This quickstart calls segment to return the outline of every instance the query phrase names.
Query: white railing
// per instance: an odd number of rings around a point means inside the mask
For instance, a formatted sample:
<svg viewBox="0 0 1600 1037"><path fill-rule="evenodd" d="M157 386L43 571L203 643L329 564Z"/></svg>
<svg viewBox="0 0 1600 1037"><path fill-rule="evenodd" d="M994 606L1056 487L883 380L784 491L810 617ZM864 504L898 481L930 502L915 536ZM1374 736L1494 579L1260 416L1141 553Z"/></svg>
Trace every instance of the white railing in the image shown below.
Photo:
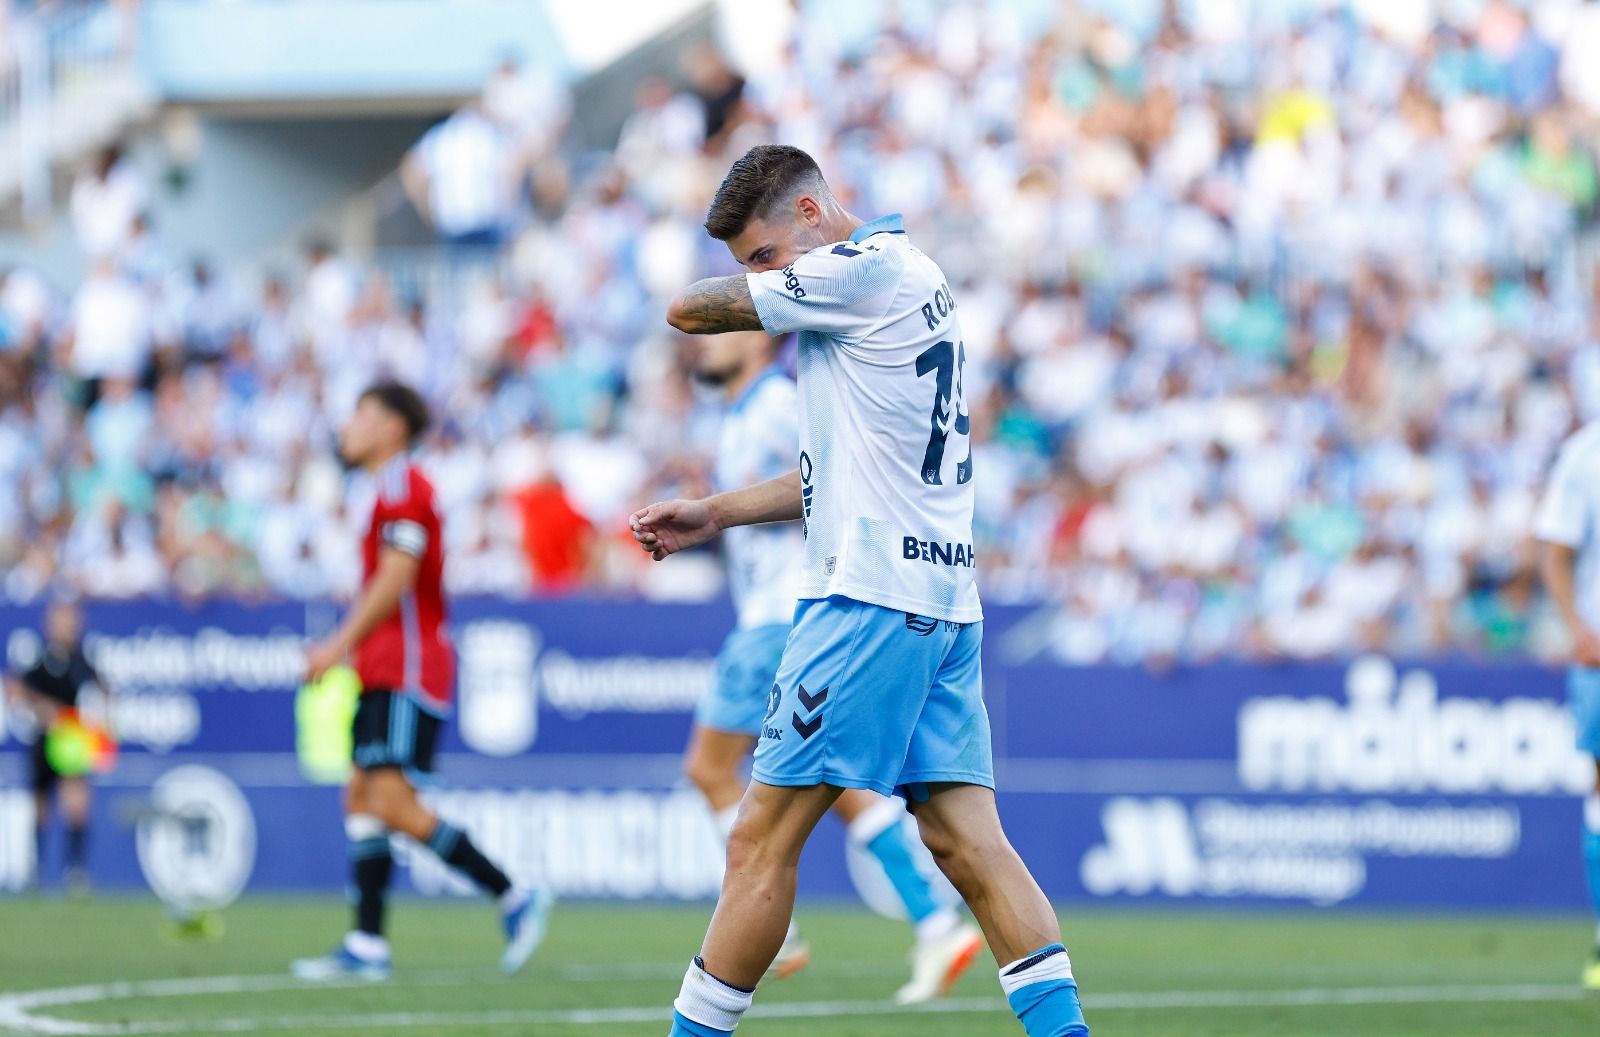
<svg viewBox="0 0 1600 1037"><path fill-rule="evenodd" d="M39 13L13 15L10 25L0 24L0 156L8 156L0 168L0 200L14 191L20 199L25 220L45 217L51 207L51 166L61 150L83 145L83 138L112 134L120 125L124 103L108 89L108 84L125 85L136 78L137 5L126 0L76 0Z"/></svg>

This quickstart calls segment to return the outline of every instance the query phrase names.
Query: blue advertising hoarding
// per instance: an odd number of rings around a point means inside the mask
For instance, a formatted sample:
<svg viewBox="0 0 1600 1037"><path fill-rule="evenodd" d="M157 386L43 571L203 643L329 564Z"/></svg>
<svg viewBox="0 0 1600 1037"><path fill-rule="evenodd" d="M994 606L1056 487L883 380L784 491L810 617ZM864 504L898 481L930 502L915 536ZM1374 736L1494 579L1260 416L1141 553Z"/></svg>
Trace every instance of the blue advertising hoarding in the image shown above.
<svg viewBox="0 0 1600 1037"><path fill-rule="evenodd" d="M1398 664L1376 656L1329 664L1260 665L1225 663L1161 673L1122 667L1066 668L1042 654L1031 610L990 608L985 637L986 696L993 721L1002 812L1012 837L1052 896L1069 900L1565 909L1585 904L1577 845L1581 795L1592 781L1591 764L1575 751L1559 673L1530 665ZM733 617L727 605L657 605L610 600L459 601L452 626L460 652L458 707L442 743L434 802L525 879L546 881L565 897L696 899L714 894L721 857L706 810L677 772L693 705L712 680L712 659ZM183 605L146 602L91 606L89 652L115 694L109 707L123 747L114 771L100 778L91 868L102 887L154 888L170 899L225 900L243 889L341 889L346 875L337 790L307 781L295 755L294 696L306 634L326 630L334 615L328 605ZM24 720L15 710L0 721L0 892L21 887L34 866ZM881 897L869 870L847 856L838 826L825 822L801 869L803 895ZM468 892L423 853L402 845L406 882L424 894ZM8 662L16 667L36 645L37 610L0 610ZM202 818L204 838L170 820Z"/></svg>

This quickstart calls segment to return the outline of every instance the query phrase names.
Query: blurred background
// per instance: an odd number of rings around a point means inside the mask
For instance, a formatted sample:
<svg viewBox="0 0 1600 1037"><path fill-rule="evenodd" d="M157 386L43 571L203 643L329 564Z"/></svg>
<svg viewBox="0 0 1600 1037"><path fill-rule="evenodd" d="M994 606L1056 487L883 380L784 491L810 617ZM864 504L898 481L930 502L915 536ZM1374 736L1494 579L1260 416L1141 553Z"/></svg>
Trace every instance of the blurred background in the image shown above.
<svg viewBox="0 0 1600 1037"><path fill-rule="evenodd" d="M1575 834L1589 766L1574 750L1558 672L1567 636L1536 580L1531 515L1560 440L1600 410L1596 130L1600 125L1600 4L1576 0L753 0L580 3L497 0L0 0L0 625L13 668L35 647L42 602L64 592L87 600L90 654L110 686L122 754L96 806L95 881L112 887L187 881L225 859L202 844L170 858L135 853L136 804L177 764L204 766L240 794L218 829L241 887L338 889L343 859L333 794L298 768L292 702L304 638L325 630L360 580L354 542L364 523L333 454L333 432L365 384L389 374L421 387L441 420L421 451L442 497L462 664L460 717L444 748L448 810L569 896L701 898L715 890L719 858L699 801L678 778L676 756L730 613L715 549L652 565L634 547L624 520L642 501L705 494L720 405L685 373L690 344L663 323L666 300L694 278L737 270L700 221L729 162L755 143L782 141L811 150L853 213L896 213L949 276L967 336L990 699L1008 818L1053 896L1576 910L1585 902ZM22 888L34 871L20 719L0 750L0 890ZM836 832L816 849L807 894L849 893ZM419 860L410 880L422 892L460 892Z"/></svg>
<svg viewBox="0 0 1600 1037"><path fill-rule="evenodd" d="M957 288L971 340L986 600L1054 603L1052 650L1069 663L1391 652L1514 655L1559 652L1560 632L1533 585L1527 532L1540 481L1561 436L1600 403L1592 222L1600 186L1589 142L1600 114L1600 14L1590 3L841 3L656 4L620 38L610 17L532 3L123 2L12 3L0 57L0 217L0 472L13 491L0 504L0 595L24 603L59 584L99 598L318 597L349 592L358 577L329 434L362 386L385 373L424 385L444 424L425 452L445 495L455 593L594 593L706 599L722 593L713 556L655 568L633 549L622 520L642 500L704 492L713 410L687 383L663 305L688 280L734 268L699 223L728 162L756 141L783 140L813 151L858 213L900 211Z"/></svg>

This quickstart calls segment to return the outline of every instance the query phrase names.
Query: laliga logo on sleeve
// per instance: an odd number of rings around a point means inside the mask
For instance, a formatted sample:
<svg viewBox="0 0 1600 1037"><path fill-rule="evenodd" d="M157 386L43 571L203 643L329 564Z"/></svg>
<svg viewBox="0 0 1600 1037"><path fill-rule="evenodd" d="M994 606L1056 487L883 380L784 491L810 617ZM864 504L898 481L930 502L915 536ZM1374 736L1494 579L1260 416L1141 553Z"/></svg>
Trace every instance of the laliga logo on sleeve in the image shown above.
<svg viewBox="0 0 1600 1037"><path fill-rule="evenodd" d="M801 286L792 264L781 271L785 277L785 289L789 291L795 299L803 299L807 294Z"/></svg>
<svg viewBox="0 0 1600 1037"><path fill-rule="evenodd" d="M542 637L531 626L507 619L479 620L466 625L460 634L460 733L470 749L491 756L513 756L528 749L536 739L538 691L535 668Z"/></svg>
<svg viewBox="0 0 1600 1037"><path fill-rule="evenodd" d="M199 765L183 765L163 774L152 787L149 807L140 813L136 826L137 857L148 884L164 903L185 908L222 908L235 901L246 886L256 858L256 828L251 808L237 785L217 770Z"/></svg>

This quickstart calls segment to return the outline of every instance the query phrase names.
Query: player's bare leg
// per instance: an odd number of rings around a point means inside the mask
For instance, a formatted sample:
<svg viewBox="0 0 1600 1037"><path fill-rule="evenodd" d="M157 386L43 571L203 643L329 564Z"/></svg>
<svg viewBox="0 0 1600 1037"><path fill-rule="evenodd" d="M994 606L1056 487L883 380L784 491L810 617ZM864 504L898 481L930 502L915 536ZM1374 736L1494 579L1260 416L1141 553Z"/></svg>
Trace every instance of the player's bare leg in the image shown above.
<svg viewBox="0 0 1600 1037"><path fill-rule="evenodd" d="M747 783L740 773L740 765L750 754L756 743L756 737L695 724L683 761L684 774L701 792L710 807L719 836L725 845L733 828ZM810 963L809 947L791 917L782 945L768 970L774 979L792 978Z"/></svg>
<svg viewBox="0 0 1600 1037"><path fill-rule="evenodd" d="M509 973L519 970L544 939L551 899L545 891L516 888L506 874L483 854L463 830L440 818L422 804L412 783L398 767L379 767L367 771L364 790L366 807L388 830L404 833L425 846L449 866L467 877L498 904L509 944L501 960L502 969Z"/></svg>
<svg viewBox="0 0 1600 1037"><path fill-rule="evenodd" d="M931 785L928 800L911 806L924 840L938 865L972 909L1001 968L1001 986L1031 1035L1086 1035L1069 958L1061 942L1059 922L1050 903L1010 843L1001 825L992 789L959 783Z"/></svg>
<svg viewBox="0 0 1600 1037"><path fill-rule="evenodd" d="M912 978L896 992L895 1001L901 1004L923 1003L946 995L982 951L983 936L951 904L939 902L916 864L901 824L905 815L901 801L858 789L845 789L831 809L845 823L848 839L877 860L896 892L914 928L917 939L909 955Z"/></svg>
<svg viewBox="0 0 1600 1037"><path fill-rule="evenodd" d="M943 785L934 787L927 802L911 805L924 841L942 871L962 895L978 921L998 961L1013 961L1044 945L1059 942L1061 933L1054 910L1009 842L1002 829L991 790L971 785Z"/></svg>
<svg viewBox="0 0 1600 1037"><path fill-rule="evenodd" d="M713 813L720 816L729 811L735 811L744 794L746 782L739 773L740 764L751 754L756 742L755 736L718 730L697 724L692 731L683 762L683 773L704 796ZM731 828L733 815L729 813L727 826L721 831L725 838Z"/></svg>
<svg viewBox="0 0 1600 1037"><path fill-rule="evenodd" d="M500 962L509 973L521 967L542 940L547 921L548 899L541 893L515 888L505 874L482 854L464 832L437 817L420 802L415 788L398 766L383 766L356 770L345 790L346 832L350 845L357 898L355 926L338 951L326 957L296 961L293 971L302 978L323 980L350 977L385 980L389 974L389 947L383 935L387 888L393 865L388 841L393 831L407 835L435 853L443 862L467 876L498 902L509 944Z"/></svg>
<svg viewBox="0 0 1600 1037"><path fill-rule="evenodd" d="M745 794L728 845L727 865L719 901L700 952L705 972L732 987L753 990L777 954L783 942L794 905L799 857L808 836L842 790L824 785L796 788L770 786L754 780Z"/></svg>
<svg viewBox="0 0 1600 1037"><path fill-rule="evenodd" d="M419 842L426 843L439 823L438 818L420 802L415 789L399 768L385 767L363 772L362 791L365 812L374 815L389 830L406 835Z"/></svg>

